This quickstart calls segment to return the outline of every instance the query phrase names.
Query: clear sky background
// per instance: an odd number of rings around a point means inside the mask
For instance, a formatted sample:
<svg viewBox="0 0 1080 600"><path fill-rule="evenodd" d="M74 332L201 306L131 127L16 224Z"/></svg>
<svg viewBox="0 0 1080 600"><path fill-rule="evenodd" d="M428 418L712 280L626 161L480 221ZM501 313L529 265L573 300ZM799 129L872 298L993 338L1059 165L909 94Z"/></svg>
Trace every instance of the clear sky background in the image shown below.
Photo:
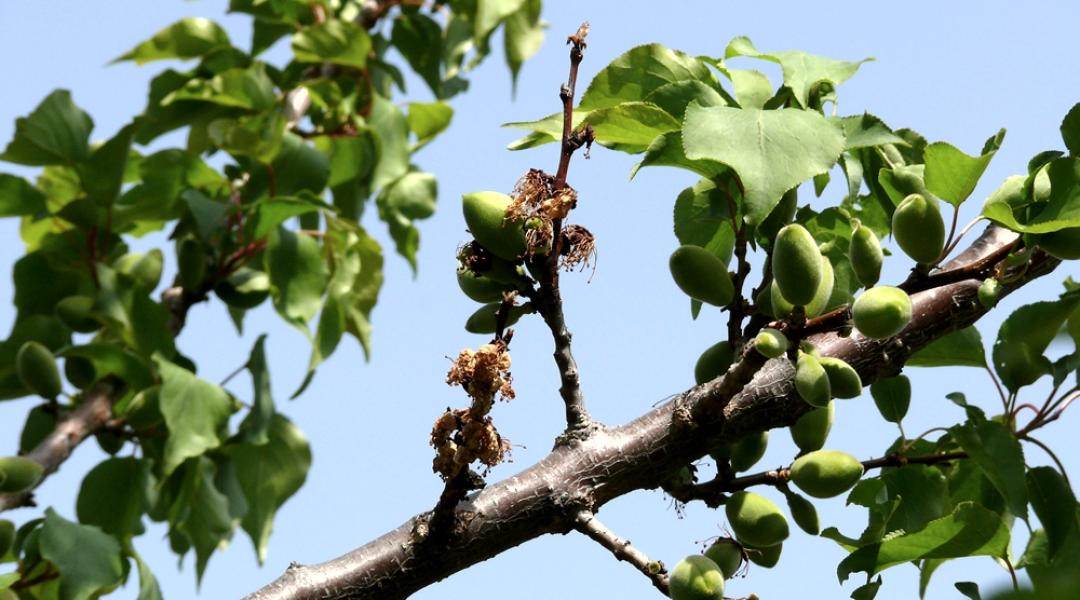
<svg viewBox="0 0 1080 600"><path fill-rule="evenodd" d="M931 141L945 140L974 155L999 127L1009 128L1005 143L963 211L961 223L976 214L983 198L1008 175L1024 172L1028 158L1043 149L1062 148L1058 123L1080 96L1075 33L1080 7L1076 2L744 3L677 0L663 2L547 0L542 13L551 26L545 47L523 67L515 100L500 52L473 74L471 90L452 101L456 112L450 130L416 156L416 162L439 177L439 211L423 224L418 277L394 254L383 225L371 210L364 222L387 248L386 283L374 315L373 359L366 364L356 341L348 337L298 401L285 400L303 378L309 354L308 342L274 315L268 303L247 317L244 336L237 336L220 301L195 306L177 343L206 379L217 382L244 362L258 334L266 333L277 407L298 423L310 438L315 461L305 487L279 511L266 565L258 567L248 539L239 531L228 549L212 556L198 598L236 598L276 578L290 562L313 563L336 557L432 507L441 489L427 441L432 422L445 407L466 405L464 393L443 383L450 356L488 341L461 329L475 305L458 292L454 279L454 249L467 238L458 200L463 192L487 189L508 191L528 168L556 169L556 145L513 154L504 149L520 132L500 128L500 123L541 117L559 109L558 89L568 70L564 40L584 19L593 23L579 88L609 61L635 45L656 41L692 54L721 55L731 37L748 34L761 51L799 49L849 61L874 56L840 91L840 114L874 113L893 127L913 127ZM666 260L677 244L670 225L674 198L696 177L673 169L647 169L628 182L633 157L595 147L590 161L575 156L568 178L581 197L572 219L595 233L600 256L596 272L564 276L563 291L586 397L593 416L607 424L622 424L693 383L692 366L700 351L725 336L726 318L714 309L692 322L687 300L670 280ZM141 40L184 15L219 18L238 46L248 46L251 22L244 16L224 17L225 0L0 2L0 43L4 81L0 104L0 144L11 140L14 118L27 114L55 87L67 88L96 122L93 139L106 139L144 107L148 80L169 65L105 65ZM537 539L415 594L424 600L471 598L656 598L646 578L578 534ZM506 478L542 458L565 423L547 329L535 317L519 324L512 348L517 401L496 406L493 415L500 432L514 441L513 463L495 467L489 480ZM671 565L725 529L724 514L693 504L679 514L664 493L644 490L605 505L599 518L650 556ZM846 598L861 578L838 586L834 569L845 553L831 541L794 532L775 570L752 567L748 578L729 581L727 595L779 600L798 597ZM943 395L959 389L992 413L999 405L986 374L976 369L911 370L916 395L905 427L911 434L964 417ZM879 418L868 395L841 403L829 445L865 458L880 456L897 432ZM136 543L170 599L196 598L193 556L178 565L155 523ZM73 519L78 481L104 454L90 441L38 490L38 501ZM975 580L986 590L1006 584L1009 576L987 557L950 562L933 576L928 598L958 598L953 581ZM1017 306L1057 294L1066 275L1080 276L1077 266L1067 265L1002 302L979 326L989 347L1003 318ZM10 267L23 252L15 220L0 220L0 331L7 331L13 320ZM1080 465L1075 414L1069 414L1042 435L1075 473ZM35 399L0 402L0 454L14 451L25 414ZM865 512L835 499L818 504L823 523L856 535L865 524ZM916 598L917 570L907 564L885 571L882 598ZM786 431L775 431L762 467L788 464L795 451ZM887 261L883 282L900 282L910 263L899 256ZM250 381L243 375L227 386L241 399L251 398ZM745 61L736 66L762 69L778 82L779 70L769 63ZM838 172L818 208L841 197ZM414 81L405 99L428 100L427 90ZM40 515L40 509L6 513L19 523ZM1022 552L1027 530L1019 524L1012 550ZM135 579L112 597L135 598ZM268 57L280 65L289 49L278 45ZM1041 401L1047 390L1036 385L1024 398ZM1025 447L1031 461L1048 462L1041 450ZM152 235L135 247L161 245L163 237ZM28 170L2 163L0 171L30 174ZM1072 349L1063 345L1050 349L1057 356Z"/></svg>

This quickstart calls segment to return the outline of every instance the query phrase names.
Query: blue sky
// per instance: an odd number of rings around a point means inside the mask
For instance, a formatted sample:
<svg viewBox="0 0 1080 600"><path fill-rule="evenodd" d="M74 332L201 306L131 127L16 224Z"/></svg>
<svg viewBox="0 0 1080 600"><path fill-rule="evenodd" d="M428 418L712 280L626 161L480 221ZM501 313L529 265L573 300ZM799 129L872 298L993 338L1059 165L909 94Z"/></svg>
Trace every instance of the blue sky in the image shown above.
<svg viewBox="0 0 1080 600"><path fill-rule="evenodd" d="M797 49L848 60L876 57L840 88L840 114L874 113L893 127L913 127L931 141L945 140L972 154L1000 127L1009 128L1005 142L961 216L962 223L976 214L982 199L1007 175L1023 172L1031 155L1062 146L1057 128L1065 112L1080 99L1074 41L1080 6L1071 2L885 3L739 3L674 0L666 4L622 1L545 2L544 18L551 23L547 44L524 66L512 101L508 73L498 53L473 74L471 90L453 101L456 114L450 130L416 156L416 163L439 176L439 210L423 224L418 275L414 278L404 260L388 254L385 286L374 316L373 357L367 364L353 340L345 341L300 400L285 400L305 374L307 342L264 306L248 317L244 336L237 336L220 302L195 306L178 346L198 363L201 376L216 382L243 363L257 336L265 331L278 407L300 425L312 443L314 464L306 486L279 512L265 567L258 568L249 541L241 534L209 563L200 598L235 598L275 578L292 561L313 563L342 554L432 507L442 485L431 469L427 436L433 419L446 407L466 404L462 393L443 384L450 356L487 340L464 332L461 324L475 308L454 283L454 250L465 238L460 193L485 189L508 191L528 168L556 169L556 145L511 154L504 147L519 134L499 124L539 117L558 110L558 86L566 77L567 53L561 41L585 19L592 24L581 82L635 44L657 42L692 53L719 56L732 36L748 35L760 50ZM695 181L690 173L648 168L628 182L633 157L595 147L590 160L574 157L569 178L581 197L572 219L587 226L598 238L597 272L564 276L564 298L586 397L594 417L608 424L624 423L693 383L692 364L702 350L723 337L727 320L715 310L692 322L685 298L670 280L666 260L677 244L671 229L672 204L679 191ZM6 83L0 108L0 144L11 138L14 118L27 114L52 88L65 87L96 122L93 139L106 139L144 106L147 80L166 66L105 65L142 39L184 15L223 17L226 1L95 1L0 4L0 46ZM584 537L575 534L538 539L416 594L419 599L492 598L654 598L657 594L644 578ZM549 336L537 318L520 323L513 344L516 401L494 408L499 431L514 441L513 462L493 469L491 480L509 476L542 458L564 424ZM722 513L691 505L679 514L663 493L647 490L605 505L599 518L646 553L671 565L725 528ZM753 568L747 578L728 582L728 596L796 597L847 598L856 579L838 587L834 567L845 553L830 541L795 533L775 570ZM944 394L959 389L990 411L998 405L986 374L974 369L910 370L916 394L906 426L909 433L963 419ZM879 456L897 432L879 419L868 396L840 403L830 445L865 458ZM171 599L196 597L192 557L179 568L155 524L136 543ZM38 502L72 518L78 481L104 455L88 442L39 490ZM956 598L952 581L977 580L985 589L1006 584L1007 574L986 557L953 562L936 572L928 597ZM989 347L1003 318L1017 306L1057 294L1066 275L1080 276L1077 266L1066 265L1000 304L979 326ZM15 220L0 222L0 331L12 323L10 266L22 253ZM1050 426L1044 438L1076 472L1080 456L1072 414ZM0 453L12 451L26 411L34 399L0 402ZM865 515L835 498L819 505L823 523L857 534ZM918 572L906 565L887 570L881 598L914 598ZM776 430L762 467L786 464L795 453L787 432ZM245 17L226 17L221 20L237 44L247 44L251 24ZM883 282L903 279L906 259L888 259ZM372 211L364 222L391 253L392 244ZM246 377L237 377L228 387L241 399L252 394ZM427 92L414 81L407 99L427 100ZM840 186L834 186L814 206L838 200ZM24 509L4 516L24 521L38 514ZM769 63L754 63L776 81L780 73ZM1047 457L1029 446L1030 460L1044 464ZM287 49L279 47L269 55L280 64ZM135 597L133 584L114 597ZM1021 524L1013 551L1023 551ZM6 163L0 170L28 174ZM1036 385L1031 399L1047 392Z"/></svg>

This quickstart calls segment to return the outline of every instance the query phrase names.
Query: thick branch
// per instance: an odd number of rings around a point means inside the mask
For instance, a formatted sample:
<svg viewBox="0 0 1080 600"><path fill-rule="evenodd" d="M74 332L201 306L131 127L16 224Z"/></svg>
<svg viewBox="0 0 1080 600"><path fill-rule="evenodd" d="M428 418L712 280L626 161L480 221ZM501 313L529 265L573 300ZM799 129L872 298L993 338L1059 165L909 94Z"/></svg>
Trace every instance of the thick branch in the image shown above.
<svg viewBox="0 0 1080 600"><path fill-rule="evenodd" d="M279 579L248 597L252 600L336 598L403 598L428 585L543 534L570 532L581 510L595 512L607 502L635 490L655 488L679 468L706 454L711 449L755 431L788 426L811 408L793 393L793 368L786 359L772 359L756 372L747 386L732 397L723 397L734 386L727 380L741 374L738 365L723 378L695 387L624 426L597 431L573 447L560 446L537 464L516 475L472 495L459 505L454 537L435 547L416 534L415 524L422 522L422 516L343 556L315 566L294 565ZM978 279L969 279L913 294L913 320L903 332L890 340L869 340L856 332L844 338L834 333L819 334L812 340L822 354L839 357L855 367L865 384L897 373L912 353L947 333L971 325L987 311L977 302ZM1017 235L991 225L948 269L976 262L1015 240ZM1052 270L1059 262L1044 256L1034 258L1027 271L1005 289L1010 291Z"/></svg>
<svg viewBox="0 0 1080 600"><path fill-rule="evenodd" d="M575 521L574 528L598 543L612 553L616 559L628 562L648 578L657 589L664 595L668 595L669 579L662 564L652 560L641 551L634 547L629 540L625 540L619 537L602 523L590 511L581 511Z"/></svg>

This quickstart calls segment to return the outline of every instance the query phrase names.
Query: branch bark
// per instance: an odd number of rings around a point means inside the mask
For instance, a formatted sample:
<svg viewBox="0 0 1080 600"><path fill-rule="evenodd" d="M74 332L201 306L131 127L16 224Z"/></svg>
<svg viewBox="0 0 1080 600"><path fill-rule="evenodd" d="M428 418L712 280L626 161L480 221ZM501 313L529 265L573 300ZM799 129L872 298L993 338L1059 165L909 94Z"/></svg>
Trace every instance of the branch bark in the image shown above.
<svg viewBox="0 0 1080 600"><path fill-rule="evenodd" d="M811 408L793 392L793 367L785 358L769 360L753 372L746 387L736 384L750 369L745 358L723 377L696 387L623 426L600 430L572 447L560 445L535 466L466 498L459 506L452 536L436 545L427 542L420 529L426 515L418 515L387 534L336 559L315 566L292 565L279 579L248 596L248 600L403 598L428 585L543 534L570 532L582 510L594 513L608 501L633 491L658 487L670 474L716 447L752 432L787 426ZM846 338L830 332L811 338L822 354L841 358L856 368L865 384L897 373L912 353L949 332L971 325L987 311L977 302L978 279L967 279L913 294L913 320L901 334L888 340L870 340L855 332ZM1017 235L992 225L964 253L943 268L949 269L975 263L1016 240ZM1058 260L1037 254L1024 272L1003 291L1009 292L1056 268Z"/></svg>

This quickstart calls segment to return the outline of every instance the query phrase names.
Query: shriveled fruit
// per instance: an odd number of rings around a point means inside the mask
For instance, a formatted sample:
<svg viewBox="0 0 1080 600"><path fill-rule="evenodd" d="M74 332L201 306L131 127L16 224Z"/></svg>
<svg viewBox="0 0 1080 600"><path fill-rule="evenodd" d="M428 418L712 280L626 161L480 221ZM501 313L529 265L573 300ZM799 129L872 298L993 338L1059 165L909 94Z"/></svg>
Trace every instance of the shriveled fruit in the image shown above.
<svg viewBox="0 0 1080 600"><path fill-rule="evenodd" d="M235 308L247 310L256 307L268 297L270 289L270 277L264 272L242 267L215 286L214 290L220 299L230 306Z"/></svg>
<svg viewBox="0 0 1080 600"><path fill-rule="evenodd" d="M1080 259L1080 227L1072 227L1036 236L1036 243L1046 252L1062 260L1071 260Z"/></svg>
<svg viewBox="0 0 1080 600"><path fill-rule="evenodd" d="M83 357L75 356L67 356L64 360L64 374L66 379L74 386L79 389L84 389L96 380L96 374L94 366L90 360Z"/></svg>
<svg viewBox="0 0 1080 600"><path fill-rule="evenodd" d="M508 285L482 275L477 274L465 268L458 268L457 273L457 281L460 288L465 295L474 301L484 303L501 301L504 291L511 289Z"/></svg>
<svg viewBox="0 0 1080 600"><path fill-rule="evenodd" d="M815 408L799 417L797 421L790 427L791 436L797 447L803 452L811 452L822 448L829 434L834 417L835 409L835 403L831 401L823 408Z"/></svg>
<svg viewBox="0 0 1080 600"><path fill-rule="evenodd" d="M830 384L832 398L848 399L857 397L862 394L862 385L860 377L853 367L841 359L833 357L823 356L818 360L827 373Z"/></svg>
<svg viewBox="0 0 1080 600"><path fill-rule="evenodd" d="M724 587L724 576L718 565L710 559L702 555L691 555L682 560L672 569L669 580L669 593L671 600L722 600Z"/></svg>
<svg viewBox="0 0 1080 600"><path fill-rule="evenodd" d="M16 356L16 372L19 379L29 390L45 398L52 399L59 395L62 389L59 371L54 357L47 347L38 342L31 341L23 343Z"/></svg>
<svg viewBox="0 0 1080 600"><path fill-rule="evenodd" d="M725 579L730 579L738 570L741 566L743 561L743 551L741 545L731 538L722 538L711 545L703 554L713 561L720 569Z"/></svg>
<svg viewBox="0 0 1080 600"><path fill-rule="evenodd" d="M879 281L883 260L883 253L878 239L872 230L855 220L853 224L854 228L849 245L849 259L856 276L861 284L866 287L871 287Z"/></svg>
<svg viewBox="0 0 1080 600"><path fill-rule="evenodd" d="M188 237L180 240L177 244L177 256L179 279L181 286L186 289L193 290L197 289L201 286L206 274L208 265L206 251L198 240Z"/></svg>
<svg viewBox="0 0 1080 600"><path fill-rule="evenodd" d="M772 568L778 563L782 550L782 544L776 544L772 546L760 548L756 547L746 547L747 556L749 560L759 566L766 568Z"/></svg>
<svg viewBox="0 0 1080 600"><path fill-rule="evenodd" d="M114 264L115 270L132 278L138 286L148 289L153 289L159 283L163 267L163 255L160 249L154 249L146 253L130 253L118 258Z"/></svg>
<svg viewBox="0 0 1080 600"><path fill-rule="evenodd" d="M509 260L514 260L526 252L526 244L522 220L506 220L506 210L513 200L510 196L495 191L482 191L463 194L463 213L468 228L478 243L496 256Z"/></svg>
<svg viewBox="0 0 1080 600"><path fill-rule="evenodd" d="M827 306L833 291L835 280L833 267L827 257L821 256L821 278L815 294L810 302L804 308L805 316L812 317L821 314ZM778 317L785 317L791 314L795 306L791 303L786 301L783 295L779 292L779 288L775 280L771 286L770 297L772 312Z"/></svg>
<svg viewBox="0 0 1080 600"><path fill-rule="evenodd" d="M767 358L777 358L783 355L788 349L788 341L785 335L776 329L766 328L759 332L755 339L755 349Z"/></svg>
<svg viewBox="0 0 1080 600"><path fill-rule="evenodd" d="M696 363L694 369L695 381L699 385L709 381L727 372L734 360L734 354L731 344L725 340L709 347L701 354Z"/></svg>
<svg viewBox="0 0 1080 600"><path fill-rule="evenodd" d="M92 314L94 303L94 299L88 296L76 296L68 296L56 303L55 312L62 323L74 331L81 333L89 333L101 328L101 324Z"/></svg>
<svg viewBox="0 0 1080 600"><path fill-rule="evenodd" d="M852 304L852 313L854 325L864 336L876 339L884 339L894 336L904 329L912 319L912 307L910 297L902 289L889 286L877 286L862 293Z"/></svg>
<svg viewBox="0 0 1080 600"><path fill-rule="evenodd" d="M808 495L818 498L831 498L850 490L860 479L864 471L863 465L852 455L837 450L819 450L805 455L795 460L790 469L790 480Z"/></svg>
<svg viewBox="0 0 1080 600"><path fill-rule="evenodd" d="M779 544L789 536L788 521L777 505L767 498L752 492L740 491L732 494L725 506L726 515L738 540L752 546L762 548Z"/></svg>
<svg viewBox="0 0 1080 600"><path fill-rule="evenodd" d="M1000 282L994 278L989 278L984 280L978 289L977 294L978 299L981 305L986 308L991 308L996 305L1001 292Z"/></svg>
<svg viewBox="0 0 1080 600"><path fill-rule="evenodd" d="M871 394L880 413L886 421L897 423L903 419L909 409L911 394L911 385L909 379L902 374L894 377L883 379L873 383L870 387Z"/></svg>
<svg viewBox="0 0 1080 600"><path fill-rule="evenodd" d="M799 528L811 535L818 535L820 532L820 521L815 507L812 502L794 492L787 490L784 494L791 514L793 519Z"/></svg>
<svg viewBox="0 0 1080 600"><path fill-rule="evenodd" d="M44 471L42 465L35 461L21 456L13 456L9 457L0 457L0 493L17 493L31 488L38 482Z"/></svg>
<svg viewBox="0 0 1080 600"><path fill-rule="evenodd" d="M800 352L797 361L794 382L795 389L801 398L813 407L826 407L832 398L832 392L828 376L818 359L811 355Z"/></svg>
<svg viewBox="0 0 1080 600"><path fill-rule="evenodd" d="M767 449L768 441L768 431L748 435L735 442L731 447L729 460L732 468L735 472L740 472L748 470L761 459Z"/></svg>
<svg viewBox="0 0 1080 600"><path fill-rule="evenodd" d="M936 202L929 200L921 194L909 194L895 210L892 220L892 232L897 242L905 253L918 263L927 264L933 263L940 255L944 247L945 235L945 226Z"/></svg>
<svg viewBox="0 0 1080 600"><path fill-rule="evenodd" d="M15 526L11 521L5 520L0 520L0 559L4 556L13 545L15 538Z"/></svg>
<svg viewBox="0 0 1080 600"><path fill-rule="evenodd" d="M502 302L493 302L482 306L473 313L467 320L465 324L466 331L477 334L495 334L497 315ZM514 324L524 315L533 311L531 302L520 305L514 306L509 310L505 326L510 326Z"/></svg>
<svg viewBox="0 0 1080 600"><path fill-rule="evenodd" d="M674 251L669 260L669 267L673 278L678 287L690 297L717 306L724 306L731 302L734 292L732 280L723 261L713 253L699 246L683 245Z"/></svg>
<svg viewBox="0 0 1080 600"><path fill-rule="evenodd" d="M778 290L785 300L794 305L807 305L814 299L822 279L822 256L812 235L802 225L792 224L784 227L778 232L773 249L772 262L773 276L778 286ZM775 298L777 290L772 290Z"/></svg>

